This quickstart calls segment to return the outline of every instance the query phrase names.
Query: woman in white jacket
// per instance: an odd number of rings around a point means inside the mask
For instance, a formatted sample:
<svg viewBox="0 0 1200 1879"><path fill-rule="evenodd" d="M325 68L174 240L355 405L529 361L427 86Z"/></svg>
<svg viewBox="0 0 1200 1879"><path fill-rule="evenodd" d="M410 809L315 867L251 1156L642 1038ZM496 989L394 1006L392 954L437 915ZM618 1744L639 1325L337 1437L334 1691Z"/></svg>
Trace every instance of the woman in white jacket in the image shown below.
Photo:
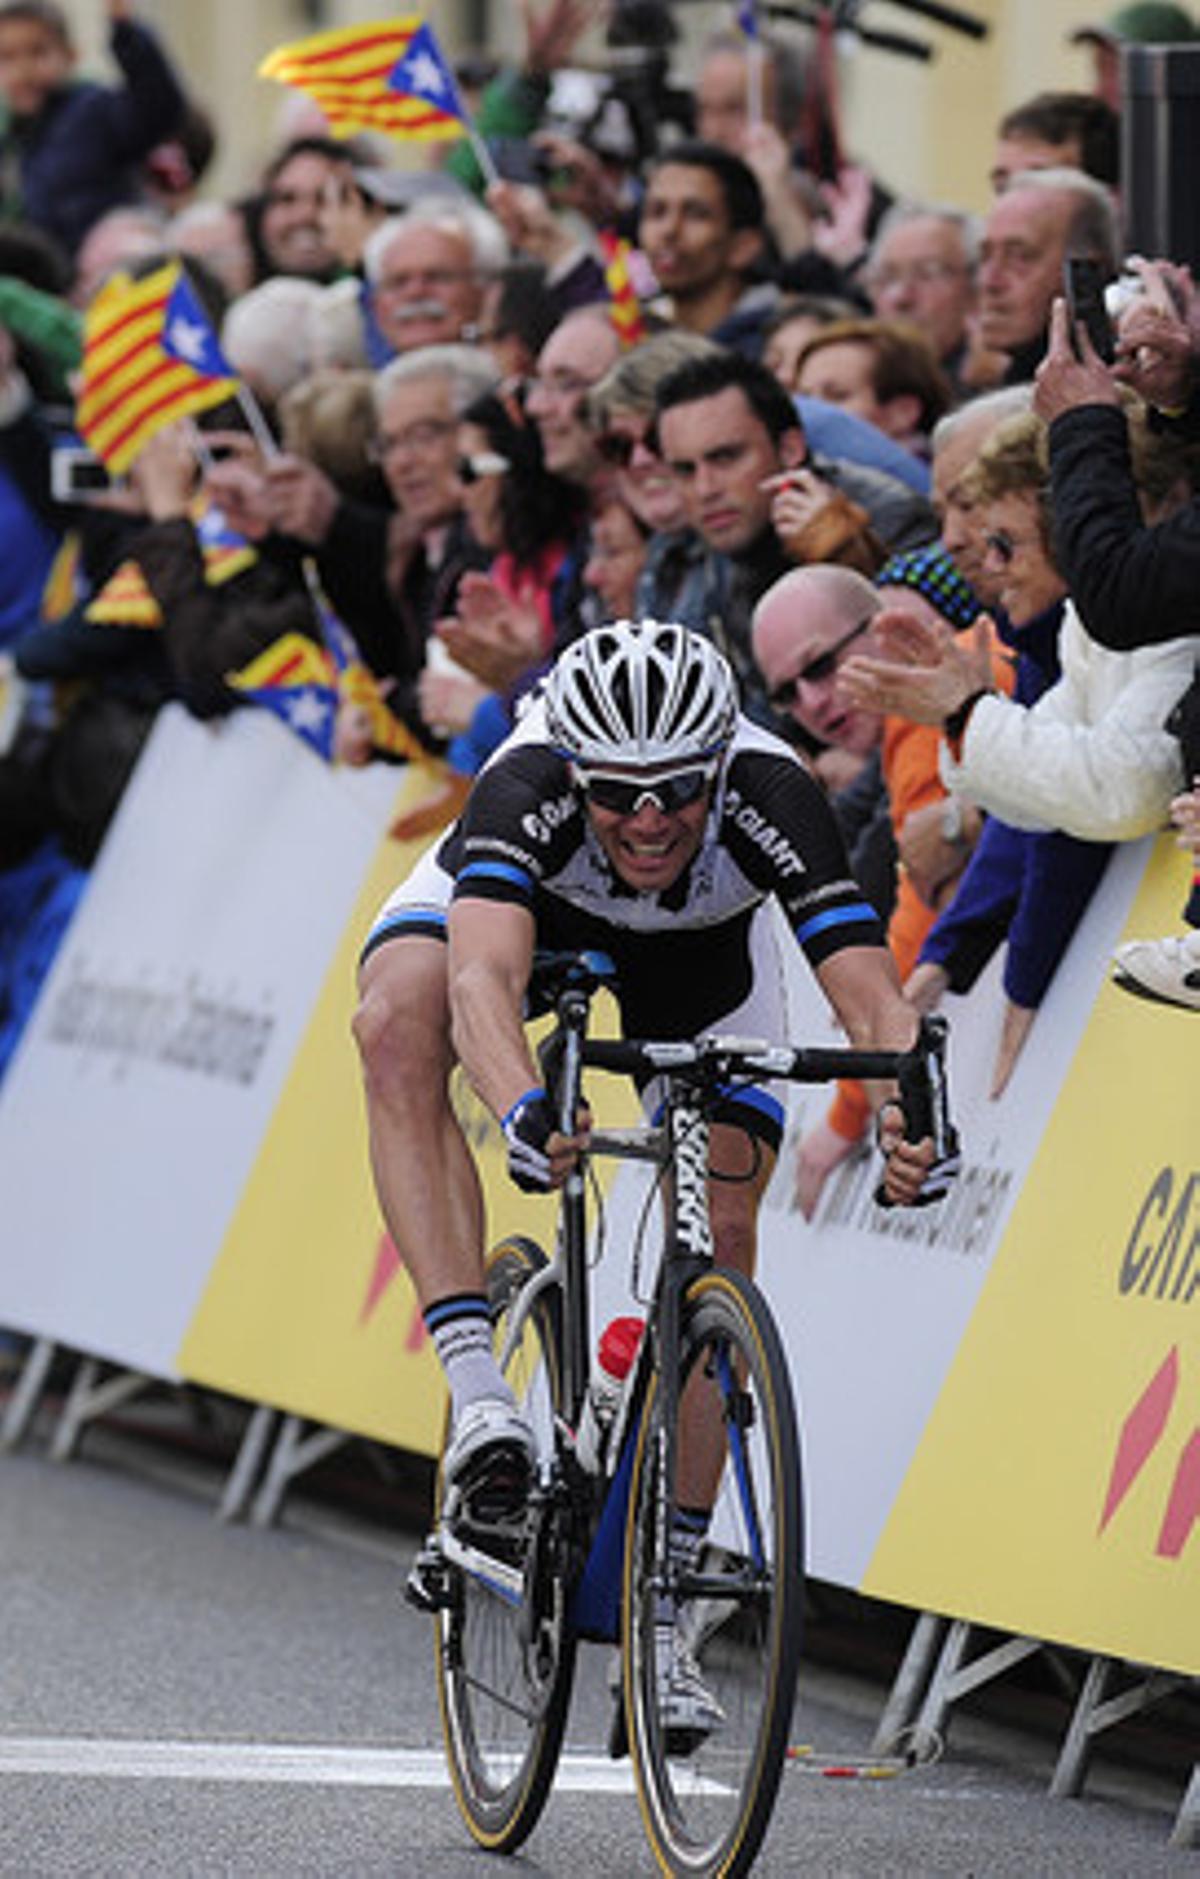
<svg viewBox="0 0 1200 1879"><path fill-rule="evenodd" d="M1089 841L1133 840L1164 826L1172 799L1186 784L1178 740L1165 729L1165 720L1191 682L1200 644L1195 634L1124 652L1111 651L1090 638L1074 606L1068 602L1060 634L1061 679L1028 708L993 692L984 660L952 636L899 614L876 620L876 634L893 656L887 660L856 656L838 674L848 694L865 706L944 726L941 772L947 788L1019 828L1055 828ZM1140 416L1130 416L1135 472L1148 522L1157 519L1192 494L1186 478L1188 455L1175 441L1148 433ZM1039 425L1037 418L1024 415L1007 428ZM988 520L992 540L1004 540Z"/></svg>

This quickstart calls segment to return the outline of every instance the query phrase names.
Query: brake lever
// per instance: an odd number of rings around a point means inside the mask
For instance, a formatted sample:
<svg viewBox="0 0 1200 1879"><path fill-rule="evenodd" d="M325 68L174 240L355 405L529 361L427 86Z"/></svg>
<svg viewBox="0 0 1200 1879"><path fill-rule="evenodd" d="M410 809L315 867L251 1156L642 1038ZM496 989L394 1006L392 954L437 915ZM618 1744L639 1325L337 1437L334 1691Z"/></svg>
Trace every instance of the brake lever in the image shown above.
<svg viewBox="0 0 1200 1879"><path fill-rule="evenodd" d="M944 1017L932 1013L922 1018L916 1045L904 1055L898 1070L900 1101L905 1117L905 1139L912 1144L931 1137L935 1149L926 1184L910 1205L920 1207L934 1204L944 1197L959 1168L960 1140L949 1113L949 1095L945 1061L949 1029ZM887 1197L882 1181L873 1192L875 1204L887 1210L897 1204Z"/></svg>

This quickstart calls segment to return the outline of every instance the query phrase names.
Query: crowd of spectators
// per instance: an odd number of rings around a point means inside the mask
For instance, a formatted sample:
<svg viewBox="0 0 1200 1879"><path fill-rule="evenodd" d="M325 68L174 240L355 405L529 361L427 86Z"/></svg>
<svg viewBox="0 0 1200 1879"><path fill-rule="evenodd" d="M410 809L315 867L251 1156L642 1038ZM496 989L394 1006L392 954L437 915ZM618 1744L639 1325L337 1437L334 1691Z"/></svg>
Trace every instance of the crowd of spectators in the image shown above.
<svg viewBox="0 0 1200 1879"><path fill-rule="evenodd" d="M0 764L1 1072L157 712L170 699L207 718L245 707L228 677L287 631L321 638L313 576L355 640L390 710L441 769L409 834L451 813L560 648L599 620L640 614L679 620L716 639L734 666L746 711L802 748L833 798L863 883L889 918L898 968L922 1004L971 984L997 946L1007 950L993 1089L1008 1082L1029 1024L1115 844L1176 823L1195 860L1200 844L1200 741L1196 697L1200 295L1181 256L1136 263L1113 365L1079 342L1058 300L1066 255L1090 256L1111 280L1123 271L1116 108L1097 92L1045 94L1015 106L997 127L988 212L900 198L859 164L840 161L804 28L782 29L757 81L743 38L716 34L652 122L620 88L570 116L559 81L596 9L579 0L545 0L528 10L525 57L470 94L501 179L488 182L467 139L402 170L376 139L335 140L317 120L270 154L254 186L226 201L204 192L218 128L125 0L107 0L119 84L79 82L67 17L48 0L0 3L0 181L0 632L4 741ZM117 269L136 277L179 257L254 405L244 399L157 432L120 486L86 498L64 491L53 464L75 437L72 399L88 302ZM1200 894L1180 872L1181 932L1123 947L1122 982L1175 1005L1200 1009ZM866 1108L848 1089L801 1150L796 1193L806 1214L861 1135ZM336 728L338 761L387 761L362 706L346 706ZM639 331L617 321L605 265L622 241ZM131 631L130 573L156 630Z"/></svg>

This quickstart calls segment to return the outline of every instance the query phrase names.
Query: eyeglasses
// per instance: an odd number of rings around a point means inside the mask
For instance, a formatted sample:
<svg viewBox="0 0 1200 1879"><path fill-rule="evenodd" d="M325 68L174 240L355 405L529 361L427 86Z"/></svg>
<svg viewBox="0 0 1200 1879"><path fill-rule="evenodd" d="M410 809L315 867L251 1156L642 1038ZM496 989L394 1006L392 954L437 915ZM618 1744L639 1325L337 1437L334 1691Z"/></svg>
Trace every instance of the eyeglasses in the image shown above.
<svg viewBox="0 0 1200 1879"><path fill-rule="evenodd" d="M579 787L595 806L615 815L629 817L636 815L647 801L663 815L674 814L698 802L713 783L716 772L713 765L677 771L667 776L653 779L599 775L576 768L575 775Z"/></svg>
<svg viewBox="0 0 1200 1879"><path fill-rule="evenodd" d="M768 694L770 705L779 710L785 710L794 703L800 686L804 684L813 685L824 683L833 676L837 668L840 653L870 626L873 614L861 619L822 653L818 654L791 677L773 688Z"/></svg>
<svg viewBox="0 0 1200 1879"><path fill-rule="evenodd" d="M454 420L427 420L413 424L403 431L391 434L381 432L368 446L369 461L380 463L388 457L406 451L422 454L432 451L448 436L458 428Z"/></svg>
<svg viewBox="0 0 1200 1879"><path fill-rule="evenodd" d="M1015 537L1004 529L985 532L983 537L986 548L995 554L1000 561L1006 565L1010 564L1018 552L1034 544L1034 537Z"/></svg>
<svg viewBox="0 0 1200 1879"><path fill-rule="evenodd" d="M458 479L463 485L471 486L485 477L504 474L511 468L510 460L496 452L478 452L473 454L459 456L456 467Z"/></svg>

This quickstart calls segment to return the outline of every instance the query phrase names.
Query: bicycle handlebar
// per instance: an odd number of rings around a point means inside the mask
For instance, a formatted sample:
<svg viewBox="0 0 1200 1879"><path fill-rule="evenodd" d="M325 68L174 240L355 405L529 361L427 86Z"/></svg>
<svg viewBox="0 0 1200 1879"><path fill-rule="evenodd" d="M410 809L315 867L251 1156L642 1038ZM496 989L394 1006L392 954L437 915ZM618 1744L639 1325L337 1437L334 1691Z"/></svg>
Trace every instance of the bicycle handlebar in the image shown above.
<svg viewBox="0 0 1200 1879"><path fill-rule="evenodd" d="M714 1036L691 1042L587 1040L583 1050L584 1066L632 1076L697 1071L704 1082L714 1082L733 1075L748 1074L801 1083L816 1083L840 1079L899 1079L913 1056L921 1052L873 1051L838 1048L779 1047L762 1040Z"/></svg>
<svg viewBox="0 0 1200 1879"><path fill-rule="evenodd" d="M544 953L537 955L532 983L542 1001L558 1007L560 1023L540 1049L547 1088L556 1089L568 1029L576 1039L579 1066L644 1079L658 1075L679 1076L709 1091L733 1077L750 1076L807 1084L843 1080L896 1080L905 1119L905 1138L912 1143L933 1139L933 1171L956 1169L960 1144L950 1116L945 1064L948 1026L938 1014L922 1017L916 1042L907 1050L865 1050L852 1047L795 1047L774 1045L764 1040L715 1035L695 1040L601 1040L586 1037L586 1011L593 992L616 978L612 962L603 954ZM569 1092L561 1091L565 1128L571 1125L565 1111L573 1100ZM565 1016L572 1002L578 1016L569 1026ZM946 1189L936 1187L924 1198L939 1199ZM876 1199L887 1205L878 1189Z"/></svg>

